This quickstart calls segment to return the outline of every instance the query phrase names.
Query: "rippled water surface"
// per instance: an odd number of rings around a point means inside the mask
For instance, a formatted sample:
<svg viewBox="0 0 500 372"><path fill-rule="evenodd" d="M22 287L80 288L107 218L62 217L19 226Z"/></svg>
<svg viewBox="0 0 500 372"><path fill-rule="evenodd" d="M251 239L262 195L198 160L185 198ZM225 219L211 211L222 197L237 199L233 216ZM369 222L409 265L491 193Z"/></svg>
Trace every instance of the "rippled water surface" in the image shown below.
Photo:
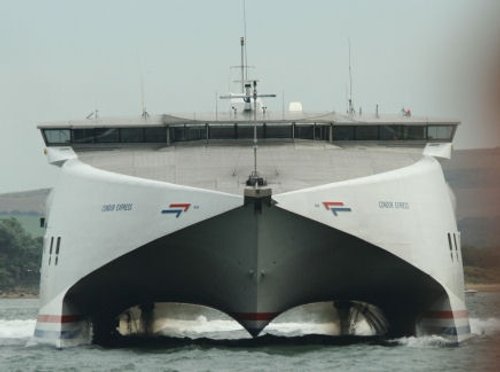
<svg viewBox="0 0 500 372"><path fill-rule="evenodd" d="M270 325L267 330L269 340L255 344L249 343L244 331L235 323L227 320L211 319L201 316L194 319L166 321L165 333L178 338L182 341L152 342L139 345L108 348L89 346L59 350L46 346L29 345L34 328L38 304L38 300L20 299L0 299L0 371L101 371L165 371L176 370L217 371L221 370L244 371L278 370L313 371L323 370L362 371L391 371L440 370L495 371L500 369L500 293L478 293L467 297L468 308L471 316L471 326L474 336L467 342L458 347L450 347L440 337L404 338L392 340L364 340L360 342L330 343L321 338L299 338L304 335L327 333L332 324L316 323L286 319ZM276 336L294 337L298 341L293 344ZM206 341L207 337L218 339L215 341ZM233 341L242 338L241 343ZM221 340L234 340L228 343Z"/></svg>

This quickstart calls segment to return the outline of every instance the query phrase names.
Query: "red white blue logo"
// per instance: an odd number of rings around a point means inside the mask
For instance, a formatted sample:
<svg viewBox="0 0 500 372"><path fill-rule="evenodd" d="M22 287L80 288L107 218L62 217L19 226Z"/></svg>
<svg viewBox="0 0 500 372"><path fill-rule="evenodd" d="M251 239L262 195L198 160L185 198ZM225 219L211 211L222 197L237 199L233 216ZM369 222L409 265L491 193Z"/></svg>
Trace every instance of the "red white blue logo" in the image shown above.
<svg viewBox="0 0 500 372"><path fill-rule="evenodd" d="M326 210L332 211L332 213L337 217L339 212L352 212L351 208L344 206L344 202L336 201L324 201L323 204Z"/></svg>
<svg viewBox="0 0 500 372"><path fill-rule="evenodd" d="M177 219L183 213L187 212L189 209L191 205L191 203L171 203L168 209L164 209L160 212L163 214L175 214Z"/></svg>

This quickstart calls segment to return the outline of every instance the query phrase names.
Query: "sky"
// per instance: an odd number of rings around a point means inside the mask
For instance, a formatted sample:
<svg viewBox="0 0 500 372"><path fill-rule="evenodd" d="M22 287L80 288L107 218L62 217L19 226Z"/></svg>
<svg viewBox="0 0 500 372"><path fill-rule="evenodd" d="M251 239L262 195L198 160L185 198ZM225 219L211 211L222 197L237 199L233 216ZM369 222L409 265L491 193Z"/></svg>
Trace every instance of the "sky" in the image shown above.
<svg viewBox="0 0 500 372"><path fill-rule="evenodd" d="M31 0L0 0L0 193L50 187L57 181L57 168L48 165L43 154L44 145L36 126L41 122L83 118L97 108L101 117L139 115L142 109L141 81L143 81L145 106L150 114L207 112L215 110L215 97L237 88L230 82L238 76L230 66L239 64L239 39L243 32L243 0ZM480 148L500 146L500 122L488 116L489 106L500 106L500 102L488 100L490 74L500 63L500 0L308 0L246 0L248 63L253 66L249 77L258 78L260 92L278 94L277 98L266 103L270 110L281 111L282 102L301 101L305 111L345 111L348 85L348 39L351 44L354 105L372 113L378 103L382 112L395 113L407 106L416 115L459 119L463 121L455 141L455 148ZM219 109L224 109L226 102L219 102Z"/></svg>

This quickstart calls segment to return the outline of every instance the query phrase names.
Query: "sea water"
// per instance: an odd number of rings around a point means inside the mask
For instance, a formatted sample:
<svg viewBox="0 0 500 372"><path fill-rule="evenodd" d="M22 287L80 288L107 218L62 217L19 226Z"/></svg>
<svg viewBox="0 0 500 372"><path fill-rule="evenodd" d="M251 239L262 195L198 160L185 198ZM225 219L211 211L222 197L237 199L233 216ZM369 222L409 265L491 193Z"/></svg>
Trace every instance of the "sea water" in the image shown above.
<svg viewBox="0 0 500 372"><path fill-rule="evenodd" d="M34 299L0 299L0 371L225 371L320 371L324 370L355 371L498 371L500 367L500 293L479 293L466 296L473 337L459 346L452 346L438 336L420 337L407 337L395 339L350 341L344 344L334 344L314 339L309 342L292 343L283 341L282 336L299 339L305 335L330 333L335 324L286 319L270 324L264 332L278 337L272 342L251 344L244 330L235 322L225 319L215 319L199 316L194 319L165 319L164 333L171 336L169 343L148 343L106 348L94 345L77 347L59 350L49 346L33 345L31 341L39 302ZM226 344L220 340L233 340Z"/></svg>

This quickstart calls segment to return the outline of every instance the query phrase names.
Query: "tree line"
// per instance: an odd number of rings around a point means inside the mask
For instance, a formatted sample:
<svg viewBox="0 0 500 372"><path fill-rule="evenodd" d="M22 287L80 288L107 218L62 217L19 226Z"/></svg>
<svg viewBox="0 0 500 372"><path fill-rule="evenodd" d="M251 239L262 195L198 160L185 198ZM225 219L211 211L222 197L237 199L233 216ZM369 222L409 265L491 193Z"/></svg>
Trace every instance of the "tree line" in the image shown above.
<svg viewBox="0 0 500 372"><path fill-rule="evenodd" d="M28 234L18 220L14 218L9 218L0 220L0 290L10 290L16 288L28 288L32 289L38 286L40 274L40 264L42 255L43 239L40 237L33 238L29 233Z"/></svg>

